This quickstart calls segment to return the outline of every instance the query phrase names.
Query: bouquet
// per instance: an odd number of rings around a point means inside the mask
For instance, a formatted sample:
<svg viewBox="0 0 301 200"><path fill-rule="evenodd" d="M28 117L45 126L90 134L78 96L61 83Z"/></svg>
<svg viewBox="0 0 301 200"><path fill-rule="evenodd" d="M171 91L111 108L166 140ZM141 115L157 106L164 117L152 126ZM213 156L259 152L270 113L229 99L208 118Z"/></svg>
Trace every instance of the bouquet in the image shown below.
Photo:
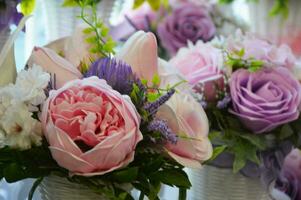
<svg viewBox="0 0 301 200"><path fill-rule="evenodd" d="M207 1L179 1L172 0L168 1L164 1L160 4L150 1L145 2L143 1L136 1L134 5L134 9L125 13L125 21L116 26L112 30L112 34L115 39L121 39L127 37L135 31L139 30L150 31L154 33L157 37L159 45L159 53L161 57L168 58L174 56L181 47L187 46L188 41L195 43L199 40L206 42L212 40L216 35L227 34L238 28L243 26L232 16L227 16L216 4L210 3Z"/></svg>
<svg viewBox="0 0 301 200"><path fill-rule="evenodd" d="M92 15L85 15L85 9L91 5L85 1L79 1L82 11L80 16L87 25L76 30L73 36L61 39L45 47L36 47L33 51L26 69L19 73L15 82L0 89L0 177L11 183L27 178L37 178L28 197L31 199L35 190L46 176L59 176L70 182L80 184L109 199L133 199L129 190L134 188L140 191L140 199L146 196L150 199L157 199L162 184L179 187L179 199L185 199L186 191L191 185L183 167L201 167L201 163L209 159L212 154L212 147L208 137L208 120L203 109L190 94L179 91L178 88L185 87L184 79L172 70L166 61L159 59L157 55L157 45L155 37L152 33L138 32L131 36L118 53L114 55L114 43L108 33L108 29L96 16L95 7L92 3Z"/></svg>
<svg viewBox="0 0 301 200"><path fill-rule="evenodd" d="M202 104L209 119L210 125L210 132L209 136L215 148L210 164L221 167L233 167L233 172L242 172L245 176L258 177L267 171L273 172L273 165L271 161L279 151L284 156L288 153L286 149L293 146L300 147L300 115L301 87L299 81L298 64L289 47L285 45L277 46L250 34L243 35L239 30L235 35L208 43L198 41L194 46L191 42L188 47L180 49L177 55L169 61L171 65L175 66L188 81L193 89L195 98Z"/></svg>

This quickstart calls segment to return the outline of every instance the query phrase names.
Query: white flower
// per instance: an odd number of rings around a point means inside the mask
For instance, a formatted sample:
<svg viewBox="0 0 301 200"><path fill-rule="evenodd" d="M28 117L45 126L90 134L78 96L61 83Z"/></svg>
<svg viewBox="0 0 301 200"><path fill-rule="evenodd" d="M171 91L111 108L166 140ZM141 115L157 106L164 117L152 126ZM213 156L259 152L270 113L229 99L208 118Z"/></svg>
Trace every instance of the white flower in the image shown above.
<svg viewBox="0 0 301 200"><path fill-rule="evenodd" d="M50 76L48 73L44 72L43 71L41 67L36 65L33 65L33 67L27 70L23 70L18 74L15 86L17 90L16 95L15 93L15 98L23 102L25 102L34 106L40 105L41 104L45 101L46 97L44 90L47 86L50 80Z"/></svg>
<svg viewBox="0 0 301 200"><path fill-rule="evenodd" d="M28 107L24 104L18 104L16 105L12 105L7 108L7 112L4 113L0 121L0 129L4 130L5 136L5 145L10 146L10 147L23 150L31 148L32 144L37 145L41 145L42 137L42 130L40 122L32 118L32 113L28 111Z"/></svg>

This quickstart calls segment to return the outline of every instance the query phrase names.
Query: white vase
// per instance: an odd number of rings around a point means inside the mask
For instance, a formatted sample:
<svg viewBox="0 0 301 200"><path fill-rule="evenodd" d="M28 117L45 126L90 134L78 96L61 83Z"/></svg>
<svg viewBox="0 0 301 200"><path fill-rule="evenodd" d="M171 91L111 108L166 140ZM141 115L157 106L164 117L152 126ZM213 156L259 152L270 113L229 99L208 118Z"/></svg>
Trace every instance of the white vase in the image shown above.
<svg viewBox="0 0 301 200"><path fill-rule="evenodd" d="M249 3L249 8L250 30L255 33L256 33L260 36L265 38L275 43L280 44L285 43L289 45L293 50L296 55L301 56L301 11L300 13L301 1L299 0L288 0L289 17L285 18L281 15L274 16L270 16L269 13L275 2L275 0L261 0L253 3Z"/></svg>
<svg viewBox="0 0 301 200"><path fill-rule="evenodd" d="M79 17L81 10L79 7L62 7L64 0L45 0L41 1L45 16L44 15L45 21L46 38L47 42L49 42L63 37L70 36L73 32L76 26L84 23ZM115 4L115 0L102 0L97 6L97 15L106 23L108 23L112 11Z"/></svg>
<svg viewBox="0 0 301 200"><path fill-rule="evenodd" d="M232 169L227 169L219 168L212 166L205 166L199 170L188 170L189 177L191 181L192 185L190 192L190 198L194 200L269 200L269 195L261 184L259 179L248 178L240 174L233 174Z"/></svg>
<svg viewBox="0 0 301 200"><path fill-rule="evenodd" d="M41 200L80 200L106 200L108 199L99 194L95 193L90 189L89 188L79 184L69 182L66 178L59 177L57 176L50 176L45 178L42 182L39 187L40 197L41 195Z"/></svg>

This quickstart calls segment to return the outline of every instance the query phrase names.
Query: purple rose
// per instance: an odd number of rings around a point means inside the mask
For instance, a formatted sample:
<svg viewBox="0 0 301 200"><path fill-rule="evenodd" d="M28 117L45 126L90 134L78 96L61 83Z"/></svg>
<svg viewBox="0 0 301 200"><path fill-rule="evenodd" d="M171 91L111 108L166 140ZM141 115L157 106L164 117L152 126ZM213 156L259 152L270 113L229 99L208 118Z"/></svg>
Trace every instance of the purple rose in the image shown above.
<svg viewBox="0 0 301 200"><path fill-rule="evenodd" d="M230 112L238 116L244 125L255 133L261 133L270 131L280 125L296 120L299 115L299 107L301 99L300 92L301 94L301 87L299 83L287 68L279 67L266 67L256 72L249 72L248 70L242 69L236 71L232 74L230 82L230 89L233 106L232 110Z"/></svg>
<svg viewBox="0 0 301 200"><path fill-rule="evenodd" d="M301 200L301 153L299 149L293 149L286 157L280 173L278 178L275 183L275 189L271 191L271 195L277 200L281 200L286 199L283 197L287 196L292 200Z"/></svg>
<svg viewBox="0 0 301 200"><path fill-rule="evenodd" d="M184 3L178 7L168 16L159 24L158 29L158 35L162 43L163 47L167 49L171 55L175 54L179 48L186 46L188 41L190 41L194 43L199 40L206 42L210 40L215 36L216 28L212 20L208 11L205 7L200 6L190 3Z"/></svg>

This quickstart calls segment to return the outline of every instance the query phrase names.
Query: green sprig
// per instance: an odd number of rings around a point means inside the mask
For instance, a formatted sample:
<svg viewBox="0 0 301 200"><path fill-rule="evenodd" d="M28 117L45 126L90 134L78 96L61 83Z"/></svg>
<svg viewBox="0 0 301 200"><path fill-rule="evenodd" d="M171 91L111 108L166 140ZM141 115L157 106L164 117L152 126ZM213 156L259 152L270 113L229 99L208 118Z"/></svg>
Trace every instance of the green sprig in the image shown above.
<svg viewBox="0 0 301 200"><path fill-rule="evenodd" d="M245 54L245 50L243 49L239 50L241 51L230 52L232 53L226 52L225 53L226 61L226 65L232 69L232 71L234 71L240 69L246 69L251 72L255 72L259 70L263 67L265 63L261 60L257 60L253 58L249 58L247 59L243 58Z"/></svg>
<svg viewBox="0 0 301 200"><path fill-rule="evenodd" d="M90 53L96 54L100 57L108 57L116 52L113 51L116 45L116 44L112 38L109 34L109 30L107 26L102 22L102 20L97 17L97 14L96 5L95 1L89 0L78 0L78 4L81 8L81 13L79 17L89 26L85 30L84 28L83 33L87 35L87 38L84 40L91 45ZM90 15L86 14L85 9L90 8L92 13Z"/></svg>

